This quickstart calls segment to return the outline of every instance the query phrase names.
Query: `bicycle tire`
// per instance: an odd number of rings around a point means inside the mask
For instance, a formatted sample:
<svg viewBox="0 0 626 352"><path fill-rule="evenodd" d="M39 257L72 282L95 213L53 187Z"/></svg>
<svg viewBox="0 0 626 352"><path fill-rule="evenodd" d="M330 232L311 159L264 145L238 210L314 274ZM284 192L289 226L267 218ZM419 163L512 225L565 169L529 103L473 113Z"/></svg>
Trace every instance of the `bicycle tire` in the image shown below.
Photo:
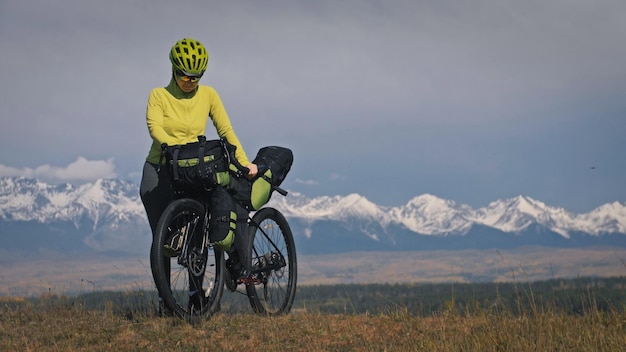
<svg viewBox="0 0 626 352"><path fill-rule="evenodd" d="M222 251L217 250L203 242L206 224L205 217L205 208L203 204L195 200L187 198L181 198L170 203L163 213L158 223L150 254L151 268L155 284L165 307L180 318L194 318L211 315L219 309L219 303L223 293L224 281L224 256ZM185 241L181 253L171 257L166 256L164 245L175 231L180 231L185 234ZM191 291L203 292L192 303Z"/></svg>
<svg viewBox="0 0 626 352"><path fill-rule="evenodd" d="M270 207L258 210L250 221L248 237L249 258L251 271L250 282L246 283L246 290L251 305L256 314L273 316L287 314L291 309L295 297L297 277L297 261L295 244L290 226L282 213L275 209Z"/></svg>

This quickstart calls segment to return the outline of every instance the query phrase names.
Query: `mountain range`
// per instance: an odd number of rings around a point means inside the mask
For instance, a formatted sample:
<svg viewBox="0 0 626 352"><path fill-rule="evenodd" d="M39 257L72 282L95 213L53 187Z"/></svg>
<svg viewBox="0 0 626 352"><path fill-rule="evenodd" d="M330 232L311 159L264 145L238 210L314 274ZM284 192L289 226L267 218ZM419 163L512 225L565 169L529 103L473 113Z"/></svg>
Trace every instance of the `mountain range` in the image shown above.
<svg viewBox="0 0 626 352"><path fill-rule="evenodd" d="M347 252L365 250L410 250L510 248L534 245L557 247L579 247L601 245L626 247L626 203L615 202L603 205L587 213L577 214L522 195L512 198L497 200L477 209L429 194L422 194L399 206L380 206L357 194L311 198L293 191L286 197L275 194L268 205L279 209L288 219L295 238L299 253L307 254ZM1 250L36 253L45 250L65 252L104 252L145 253L148 249L152 238L141 202L137 184L119 179L102 179L92 183L52 185L34 179L5 177L0 179L0 237L5 240Z"/></svg>

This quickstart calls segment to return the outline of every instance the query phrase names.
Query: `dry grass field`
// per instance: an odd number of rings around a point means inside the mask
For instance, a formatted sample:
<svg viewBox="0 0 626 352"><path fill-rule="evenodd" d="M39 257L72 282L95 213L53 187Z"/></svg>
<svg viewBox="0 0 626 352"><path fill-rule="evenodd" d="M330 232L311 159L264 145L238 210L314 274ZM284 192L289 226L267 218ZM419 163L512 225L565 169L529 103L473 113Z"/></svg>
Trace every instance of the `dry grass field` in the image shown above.
<svg viewBox="0 0 626 352"><path fill-rule="evenodd" d="M306 302L286 316L272 318L242 313L219 313L209 319L191 323L174 318L158 317L152 309L116 309L114 303L106 301L98 308L89 308L65 292L86 293L108 290L133 293L154 289L147 260L106 256L83 258L48 255L43 257L17 260L4 256L0 261L0 279L3 284L0 293L0 351L612 351L626 351L626 307L618 306L608 310L600 310L590 303L583 311L571 314L543 302L534 304L532 285L526 285L525 298L531 298L530 305L514 314L514 308L475 305L476 309L460 310L451 291L443 308L431 314L420 315L399 304L378 313L331 314L308 308ZM526 248L513 251L385 252L299 257L299 285L316 285L386 283L451 283L482 282L528 282L547 279L589 276L626 277L626 253L623 249L601 248L581 250ZM584 300L594 300L594 292L580 291ZM23 297L39 297L35 301Z"/></svg>
<svg viewBox="0 0 626 352"><path fill-rule="evenodd" d="M427 317L413 316L402 310L378 315L329 315L305 312L295 312L286 316L270 318L248 314L229 315L218 314L210 319L192 324L172 318L164 318L151 315L114 313L112 309L87 310L79 305L41 300L39 303L5 304L0 307L0 351L7 351L420 351L626 351L626 315L618 313L591 311L581 315L568 315L547 311L538 312L530 310L524 314L515 316L506 313L486 310L471 315L451 310Z"/></svg>

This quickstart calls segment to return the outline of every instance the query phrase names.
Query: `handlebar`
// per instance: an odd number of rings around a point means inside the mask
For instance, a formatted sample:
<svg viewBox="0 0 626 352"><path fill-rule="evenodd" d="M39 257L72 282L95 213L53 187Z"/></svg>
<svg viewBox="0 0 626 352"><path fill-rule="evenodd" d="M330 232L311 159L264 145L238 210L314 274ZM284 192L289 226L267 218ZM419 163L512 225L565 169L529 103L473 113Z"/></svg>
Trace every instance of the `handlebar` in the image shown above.
<svg viewBox="0 0 626 352"><path fill-rule="evenodd" d="M285 190L279 187L280 186L271 185L272 188L277 192L283 196L287 196L288 192Z"/></svg>
<svg viewBox="0 0 626 352"><path fill-rule="evenodd" d="M244 177L248 175L251 170L247 167L243 166L237 159L235 156L236 146L228 142L225 137L219 139L222 148L226 155L228 162L235 166L235 167L241 174L240 176ZM257 177L262 177L270 184L272 189L277 192L284 196L288 195L288 192L276 185L272 184L272 180L267 177L263 175L257 175ZM167 147L168 147L167 143L164 143L160 146L162 147L162 151L159 162L159 171L162 163L162 160L165 156ZM260 166L259 169L267 168L267 166Z"/></svg>

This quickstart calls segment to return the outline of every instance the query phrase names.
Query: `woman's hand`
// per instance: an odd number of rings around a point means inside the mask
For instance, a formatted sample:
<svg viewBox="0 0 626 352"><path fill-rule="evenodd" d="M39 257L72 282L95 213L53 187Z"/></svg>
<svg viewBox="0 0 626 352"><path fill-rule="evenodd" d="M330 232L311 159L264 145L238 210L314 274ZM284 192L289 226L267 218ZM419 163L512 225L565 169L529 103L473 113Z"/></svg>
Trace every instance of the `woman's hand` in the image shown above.
<svg viewBox="0 0 626 352"><path fill-rule="evenodd" d="M251 163L246 167L249 169L248 178L252 178L256 176L258 172L258 169L256 164Z"/></svg>

